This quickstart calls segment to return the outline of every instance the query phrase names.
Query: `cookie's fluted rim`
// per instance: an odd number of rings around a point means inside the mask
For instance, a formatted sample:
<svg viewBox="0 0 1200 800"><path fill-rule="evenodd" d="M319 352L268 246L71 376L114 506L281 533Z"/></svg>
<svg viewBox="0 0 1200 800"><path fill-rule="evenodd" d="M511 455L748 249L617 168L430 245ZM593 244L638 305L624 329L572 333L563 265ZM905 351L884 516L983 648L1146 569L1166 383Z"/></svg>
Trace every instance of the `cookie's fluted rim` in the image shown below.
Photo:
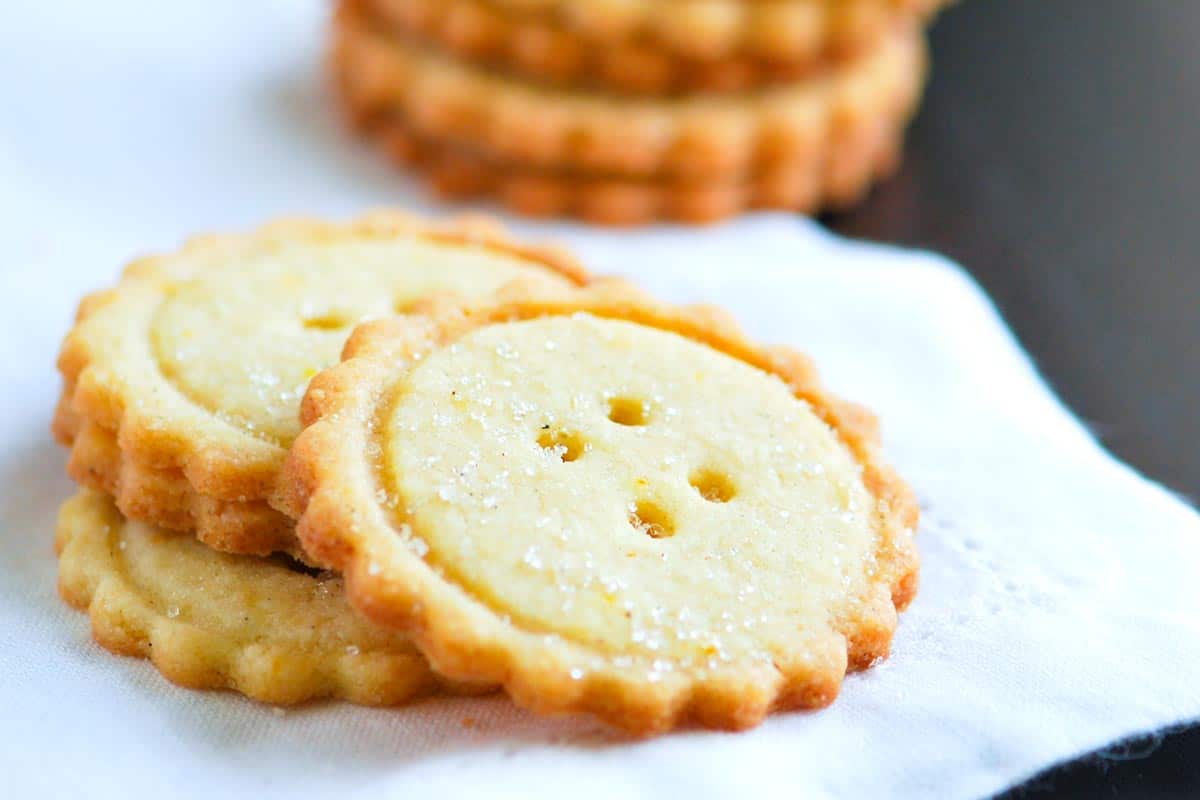
<svg viewBox="0 0 1200 800"><path fill-rule="evenodd" d="M698 183L601 177L578 172L530 169L495 162L454 144L420 137L400 120L376 119L362 122L361 126L396 166L415 169L437 195L448 200L494 199L512 211L533 217L574 217L606 226L637 226L661 220L697 225L710 224L750 210L781 210L809 213L851 205L869 191L873 183L889 175L898 163L909 108L895 118L861 125L853 135L844 136L817 161L795 168L770 169L752 178L704 181Z"/></svg>
<svg viewBox="0 0 1200 800"><path fill-rule="evenodd" d="M59 557L59 593L68 604L89 614L94 640L112 653L146 658L171 682L194 689L229 689L266 704L291 705L323 698L343 699L360 705L394 706L445 688L453 691L478 693L482 687L446 684L433 674L424 658L401 633L385 632L390 645L382 648L353 640L331 642L314 652L307 652L271 631L247 631L240 637L206 627L201 620L186 621L176 608L161 608L128 575L122 561L126 521L105 495L84 489L61 506L55 544ZM310 582L315 592L320 579L292 572L285 566L268 559L220 554L177 534L165 534L173 538L167 546L184 546L186 558L222 563L243 572L243 580L283 580L291 584ZM340 579L328 578L326 590L340 593ZM202 584L179 589L204 592ZM344 607L345 615L355 614L348 605Z"/></svg>
<svg viewBox="0 0 1200 800"><path fill-rule="evenodd" d="M223 435L209 435L170 411L181 403L175 393L139 390L125 381L123 367L109 352L107 341L121 336L100 336L85 326L99 311L121 300L123 291L157 296L159 280L170 261L178 256L255 250L284 244L307 243L318 245L347 241L411 237L452 245L478 246L536 265L577 285L587 284L591 275L577 260L559 248L520 243L495 221L483 216L465 216L439 221L391 210L379 210L342 223L306 218L280 218L247 233L207 235L190 239L175 253L141 258L129 264L115 287L91 294L82 300L72 330L66 335L57 362L65 387L51 429L59 441L71 447L84 426L93 425L114 436L118 449L91 485L117 491L129 516L174 527L194 524L206 543L230 552L257 554L293 549L295 541L283 520L265 505L286 452L276 444L249 436L208 414ZM167 475L176 494L169 507L135 502L133 495ZM127 491L116 485L119 475L132 488ZM77 461L78 472L83 475L84 461ZM173 513L184 508L186 517Z"/></svg>
<svg viewBox="0 0 1200 800"><path fill-rule="evenodd" d="M488 303L436 298L411 317L359 326L347 346L343 363L315 377L301 407L305 428L291 452L272 503L295 519L302 545L315 559L344 572L349 600L371 618L409 633L440 675L502 684L517 703L543 713L590 712L636 735L662 732L688 719L709 727L737 729L756 725L772 709L822 706L834 700L846 669L860 669L887 655L899 611L907 606L917 590L918 558L912 537L919 512L912 492L895 471L881 461L877 426L871 412L825 393L808 358L791 349L753 345L723 311L708 307L675 307L655 302L624 281L603 280L583 289L556 292L512 285ZM376 492L371 436L388 389L422 355L487 324L577 313L625 320L677 333L777 376L831 428L862 468L864 485L877 501L877 569L865 586L860 613L833 623L846 642L844 655L820 662L776 667L773 685L765 687L727 670L691 680L677 672L660 681L637 679L624 670L592 668L595 655L581 645L520 630L451 583L445 581L398 538Z"/></svg>
<svg viewBox="0 0 1200 800"><path fill-rule="evenodd" d="M491 5L503 16L537 26L566 30L601 47L634 41L683 57L709 61L741 56L779 62L808 59L821 52L834 53L866 47L880 28L906 17L922 21L954 0L706 0L702 3L691 0L623 0L619 2L597 2L593 0L469 0L474 5ZM379 12L404 5L406 0L367 0ZM445 3L461 19L466 14L460 1ZM478 25L478 14L471 14L462 25Z"/></svg>
<svg viewBox="0 0 1200 800"><path fill-rule="evenodd" d="M370 11L396 34L431 42L451 53L540 81L631 94L669 94L687 91L726 92L755 89L809 76L831 65L850 60L871 49L894 26L929 16L939 0L907 0L901 3L861 0L826 2L749 3L739 0L728 9L741 18L722 22L729 43L714 42L703 19L712 19L711 3L690 26L698 31L693 37L685 35L696 4L676 3L673 23L658 38L642 35L607 37L590 28L572 24L576 17L549 9L508 10L489 0L364 0ZM660 0L647 10L671 5ZM650 18L650 30L659 26ZM747 36L738 36L739 26Z"/></svg>
<svg viewBox="0 0 1200 800"><path fill-rule="evenodd" d="M167 468L155 468L122 451L115 434L89 420L75 421L56 415L55 433L61 443L69 448L66 473L81 486L108 494L124 516L175 531L193 532L199 541L219 551L262 556L281 551L297 559L306 560L297 542L292 521L271 507L264 499L226 500L205 495L195 490L181 471Z"/></svg>
<svg viewBox="0 0 1200 800"><path fill-rule="evenodd" d="M508 76L440 54L425 46L381 32L356 3L341 5L334 21L331 62L343 96L357 118L398 117L422 137L455 142L494 160L522 167L569 169L611 177L702 180L744 178L766 170L818 162L846 135L867 121L896 117L896 108L910 109L924 81L925 49L922 33L910 26L891 29L869 54L804 79L751 92L638 98L563 89Z"/></svg>

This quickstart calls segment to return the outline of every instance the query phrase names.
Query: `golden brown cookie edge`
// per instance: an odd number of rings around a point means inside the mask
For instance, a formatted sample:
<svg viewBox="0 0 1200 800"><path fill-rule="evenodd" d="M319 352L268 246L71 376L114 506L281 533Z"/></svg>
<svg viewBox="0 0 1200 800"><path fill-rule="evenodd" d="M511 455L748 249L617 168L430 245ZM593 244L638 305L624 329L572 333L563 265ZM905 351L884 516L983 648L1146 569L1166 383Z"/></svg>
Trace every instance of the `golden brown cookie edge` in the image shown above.
<svg viewBox="0 0 1200 800"><path fill-rule="evenodd" d="M764 27L775 46L760 48L716 47L710 36L680 38L680 44L701 44L703 48L671 47L671 42L648 36L615 37L595 36L591 30L574 26L553 12L508 12L485 0L342 0L346 6L354 2L397 35L431 43L453 54L536 80L630 94L670 94L682 92L726 92L752 89L802 78L836 63L849 61L872 49L893 26L919 23L932 14L939 2L924 0L896 4L867 0L859 10L847 10L848 3L776 4L769 23L760 19L749 22L748 28ZM736 10L753 12L754 4L738 3Z"/></svg>
<svg viewBox="0 0 1200 800"><path fill-rule="evenodd" d="M413 133L427 141L453 141L489 160L523 168L560 169L615 178L678 179L693 182L741 179L772 169L796 168L822 160L846 132L866 121L907 117L915 103L924 79L926 58L923 36L912 28L898 29L887 36L876 53L821 76L760 92L678 100L617 98L609 95L549 89L524 81L500 76L377 34L366 21L344 7L335 20L330 64L340 96L354 119L401 118Z"/></svg>
<svg viewBox="0 0 1200 800"><path fill-rule="evenodd" d="M772 709L820 707L834 700L846 669L861 669L887 656L898 613L910 603L917 587L918 557L912 537L919 511L910 488L880 457L877 426L870 413L823 391L807 358L787 348L761 348L749 342L725 315L708 308L675 308L656 303L623 281L607 280L573 292L533 297L514 286L491 305L434 301L415 317L360 326L347 345L345 362L315 377L304 405L306 428L294 445L273 503L297 519L301 544L315 558L345 572L350 601L372 619L408 632L439 673L459 679L501 683L517 703L543 713L588 712L637 735L662 732L688 719L709 727L737 729L754 726ZM863 468L864 484L879 502L877 571L856 611L834 621L845 640L845 652L816 653L816 664L796 662L769 684L730 675L682 684L681 679L649 683L611 672L588 672L582 680L569 679L565 665L577 654L570 643L527 645L529 634L504 624L455 586L440 581L419 558L405 551L399 567L385 562L394 551L388 517L375 503L372 468L368 465L366 432L376 413L375 405L394 373L396 362L490 322L577 311L649 324L697 340L780 377L830 425ZM373 540L369 532L388 532Z"/></svg>

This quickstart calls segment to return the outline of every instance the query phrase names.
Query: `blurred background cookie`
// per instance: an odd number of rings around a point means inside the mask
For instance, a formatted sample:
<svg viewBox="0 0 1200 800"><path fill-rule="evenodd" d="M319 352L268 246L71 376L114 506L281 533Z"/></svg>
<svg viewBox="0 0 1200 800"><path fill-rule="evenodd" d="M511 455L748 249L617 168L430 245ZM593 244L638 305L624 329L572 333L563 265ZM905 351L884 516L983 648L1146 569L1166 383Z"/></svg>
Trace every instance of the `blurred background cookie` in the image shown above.
<svg viewBox="0 0 1200 800"><path fill-rule="evenodd" d="M399 164L420 170L434 191L446 198L464 200L491 196L512 210L532 216L573 216L600 224L629 225L664 220L698 223L714 221L750 209L780 209L806 212L853 203L868 189L872 180L891 171L897 162L901 137L885 124L864 128L858 136L846 137L809 164L766 170L754 176L698 181L606 177L578 171L517 167L488 159L454 144L420 137L399 121L388 121L370 128L387 155Z"/></svg>
<svg viewBox="0 0 1200 800"><path fill-rule="evenodd" d="M643 223L662 218L703 223L752 208L788 209L808 213L854 201L896 162L905 126L917 106L927 69L921 22L943 4L938 0L769 0L719 0L712 3L575 0L341 0L333 19L331 59L339 99L351 120L402 162L423 172L439 192L453 196L492 195L516 211L540 215L572 215L603 223Z"/></svg>
<svg viewBox="0 0 1200 800"><path fill-rule="evenodd" d="M400 36L426 41L453 54L536 79L568 83L628 93L662 93L684 91L725 91L756 87L797 79L821 66L847 60L872 49L892 29L919 24L944 4L944 0L724 0L715 2L665 1L642 3L618 3L589 0L538 3L498 0L362 0L362 5L378 22Z"/></svg>

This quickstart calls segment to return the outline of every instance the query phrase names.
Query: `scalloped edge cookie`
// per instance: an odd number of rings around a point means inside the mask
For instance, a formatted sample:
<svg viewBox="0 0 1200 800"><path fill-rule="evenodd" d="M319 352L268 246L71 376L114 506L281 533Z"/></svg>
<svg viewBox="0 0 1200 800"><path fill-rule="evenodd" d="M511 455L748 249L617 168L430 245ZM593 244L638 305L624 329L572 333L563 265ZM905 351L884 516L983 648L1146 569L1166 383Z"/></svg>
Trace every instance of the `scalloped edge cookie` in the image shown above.
<svg viewBox="0 0 1200 800"><path fill-rule="evenodd" d="M805 80L753 92L673 98L632 98L557 89L498 75L378 32L353 3L341 6L334 22L332 65L343 98L356 119L397 118L423 139L452 143L509 167L570 170L610 178L678 178L695 182L748 177L773 169L795 169L823 161L843 138L865 123L894 118L896 107L910 108L923 82L926 61L924 39L914 28L899 28L885 36L875 50L856 61Z"/></svg>
<svg viewBox="0 0 1200 800"><path fill-rule="evenodd" d="M568 27L552 12L515 13L487 0L365 0L366 7L397 34L429 41L454 54L545 81L630 93L660 94L687 91L737 91L798 79L833 62L843 62L868 51L896 25L918 23L936 9L937 2L888 3L877 0L849 0L834 4L822 2L739 3L738 9L755 10L767 19L762 24L768 42L774 42L768 58L759 53L734 51L706 57L702 52L711 46L710 38L702 33L679 42L702 54L681 52L649 37L611 38L588 36L588 29ZM686 4L676 16L687 18ZM685 25L668 28L678 34Z"/></svg>
<svg viewBox="0 0 1200 800"><path fill-rule="evenodd" d="M858 48L898 17L926 18L954 0L701 0L486 0L506 13L527 18L536 17L584 37L606 42L637 40L682 56L712 60L740 54L768 60L797 60L822 50L836 52Z"/></svg>
<svg viewBox="0 0 1200 800"><path fill-rule="evenodd" d="M809 213L851 205L868 192L874 183L892 173L898 163L907 112L890 122L864 127L825 154L823 161L795 169L772 170L753 179L691 183L593 177L580 173L513 168L446 143L423 140L398 121L374 120L359 125L396 165L417 170L437 195L459 201L489 196L515 212L535 217L569 216L604 225L640 225L662 219L693 224L711 223L751 209L774 209Z"/></svg>
<svg viewBox="0 0 1200 800"><path fill-rule="evenodd" d="M107 497L85 489L61 506L55 544L59 559L59 593L69 605L89 613L94 640L112 653L149 659L164 677L176 684L193 689L229 689L262 702L284 706L327 697L373 706L393 706L447 688L454 691L478 693L483 688L442 682L405 635L388 630L378 630L368 639L329 634L328 625L304 645L272 628L264 631L248 620L240 633L217 629L165 602L157 590L139 585L123 562L127 536L163 536L153 547L171 548L173 563L203 571L214 567L239 572L238 579L321 606L338 605L333 611L348 626L375 626L359 617L342 598L341 578L319 578L299 573L271 559L217 553L186 536L154 529L133 531ZM203 584L164 586L160 592L177 594L185 607L188 593L205 591ZM231 617L244 613L240 607L230 607Z"/></svg>
<svg viewBox="0 0 1200 800"><path fill-rule="evenodd" d="M430 301L420 315L361 326L348 342L343 363L315 377L301 407L306 428L293 447L273 504L298 520L297 531L306 552L344 572L349 600L370 618L409 633L438 673L458 679L502 684L516 703L542 713L589 712L636 735L662 732L687 719L714 728L740 729L756 725L770 710L819 707L834 700L846 669L862 669L887 655L898 615L916 593L919 562L913 538L919 512L912 492L895 471L880 461L878 429L870 412L825 393L808 359L792 349L756 347L723 313L707 307L679 308L656 303L627 283L600 281L583 290L546 293L511 285L489 304ZM716 671L701 679L676 672L658 681L648 680L646 672L594 666L595 653L582 645L520 629L453 583L445 580L397 536L387 510L380 507L368 440L387 388L421 355L489 323L580 313L625 320L677 333L777 376L830 427L861 466L865 487L878 500L876 570L866 586L861 613L834 623L846 646L777 666L769 686L732 670Z"/></svg>
<svg viewBox="0 0 1200 800"><path fill-rule="evenodd" d="M295 538L289 521L265 505L287 451L271 442L251 437L208 415L216 430L229 436L201 437L195 424L172 411L193 408L178 392L137 392L123 380L123 365L105 358L105 348L89 338L85 323L100 310L119 300L121 287L156 275L177 253L140 259L129 265L116 288L95 292L81 302L74 327L64 340L57 362L65 387L51 428L57 439L73 448L70 474L87 485L113 492L128 517L175 529L195 529L202 542L224 551L262 555L278 550L295 551ZM343 224L307 219L280 219L247 234L198 236L186 243L178 253L251 251L278 243L311 242L316 244L355 239L409 237L486 247L538 265L579 285L590 279L586 270L563 250L516 243L496 222L480 217L466 217L439 223L395 211L378 211ZM97 428L116 443L116 451L98 439ZM90 436L81 442L78 435L86 429Z"/></svg>
<svg viewBox="0 0 1200 800"><path fill-rule="evenodd" d="M274 552L285 552L297 558L304 559L295 537L292 521L274 509L264 500L232 501L215 498L196 492L181 471L149 467L122 453L115 433L89 421L76 426L73 436L59 440L70 448L66 473L79 484L110 495L124 516L176 531L194 531L197 539L215 549L225 552L264 556Z"/></svg>

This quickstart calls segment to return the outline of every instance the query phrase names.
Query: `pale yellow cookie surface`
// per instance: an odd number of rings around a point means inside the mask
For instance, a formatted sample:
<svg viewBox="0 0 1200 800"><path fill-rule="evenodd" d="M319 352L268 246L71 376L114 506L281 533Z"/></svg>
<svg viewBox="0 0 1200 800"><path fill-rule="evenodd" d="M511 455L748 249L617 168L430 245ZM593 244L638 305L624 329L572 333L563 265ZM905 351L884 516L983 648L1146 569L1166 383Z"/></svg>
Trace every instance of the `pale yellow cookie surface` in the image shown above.
<svg viewBox="0 0 1200 800"><path fill-rule="evenodd" d="M545 268L471 244L448 247L443 243L403 237L392 241L350 241L319 248L285 244L233 264L220 260L173 265L160 288L162 299L150 318L148 330L156 363L169 382L194 403L241 430L286 448L299 430L297 407L309 380L319 371L336 363L351 328L360 321L404 312L417 300L435 291L486 293L516 279L548 279Z"/></svg>
<svg viewBox="0 0 1200 800"><path fill-rule="evenodd" d="M169 680L193 688L228 688L265 702L289 704L329 695L369 705L391 705L433 690L438 684L424 660L405 636L365 621L346 604L341 579L328 573L312 576L275 560L218 553L185 536L124 519L107 497L86 490L65 503L60 513L57 541L60 557L59 591L70 604L89 611L96 641L114 652L149 658Z"/></svg>
<svg viewBox="0 0 1200 800"><path fill-rule="evenodd" d="M405 378L403 392L382 420L380 438L389 493L404 512L418 550L454 582L527 630L552 633L606 653L651 658L653 670L714 667L723 661L758 661L764 666L811 631L826 628L846 597L861 593L872 557L874 500L861 482L860 468L830 429L776 377L673 333L623 321L581 317L552 317L485 327L421 360Z"/></svg>
<svg viewBox="0 0 1200 800"><path fill-rule="evenodd" d="M305 399L308 427L295 444L275 503L300 520L297 531L307 552L346 571L350 600L374 619L410 632L437 671L454 678L501 682L517 702L544 712L589 711L636 733L660 731L690 718L716 728L755 725L770 709L823 706L836 696L843 674L886 656L898 615L916 588L915 503L903 482L879 460L877 436L869 414L822 392L806 360L794 353L754 347L718 313L659 305L615 281L579 291L514 294L474 307L430 307L425 315L360 328L347 349L347 361L315 379Z"/></svg>

